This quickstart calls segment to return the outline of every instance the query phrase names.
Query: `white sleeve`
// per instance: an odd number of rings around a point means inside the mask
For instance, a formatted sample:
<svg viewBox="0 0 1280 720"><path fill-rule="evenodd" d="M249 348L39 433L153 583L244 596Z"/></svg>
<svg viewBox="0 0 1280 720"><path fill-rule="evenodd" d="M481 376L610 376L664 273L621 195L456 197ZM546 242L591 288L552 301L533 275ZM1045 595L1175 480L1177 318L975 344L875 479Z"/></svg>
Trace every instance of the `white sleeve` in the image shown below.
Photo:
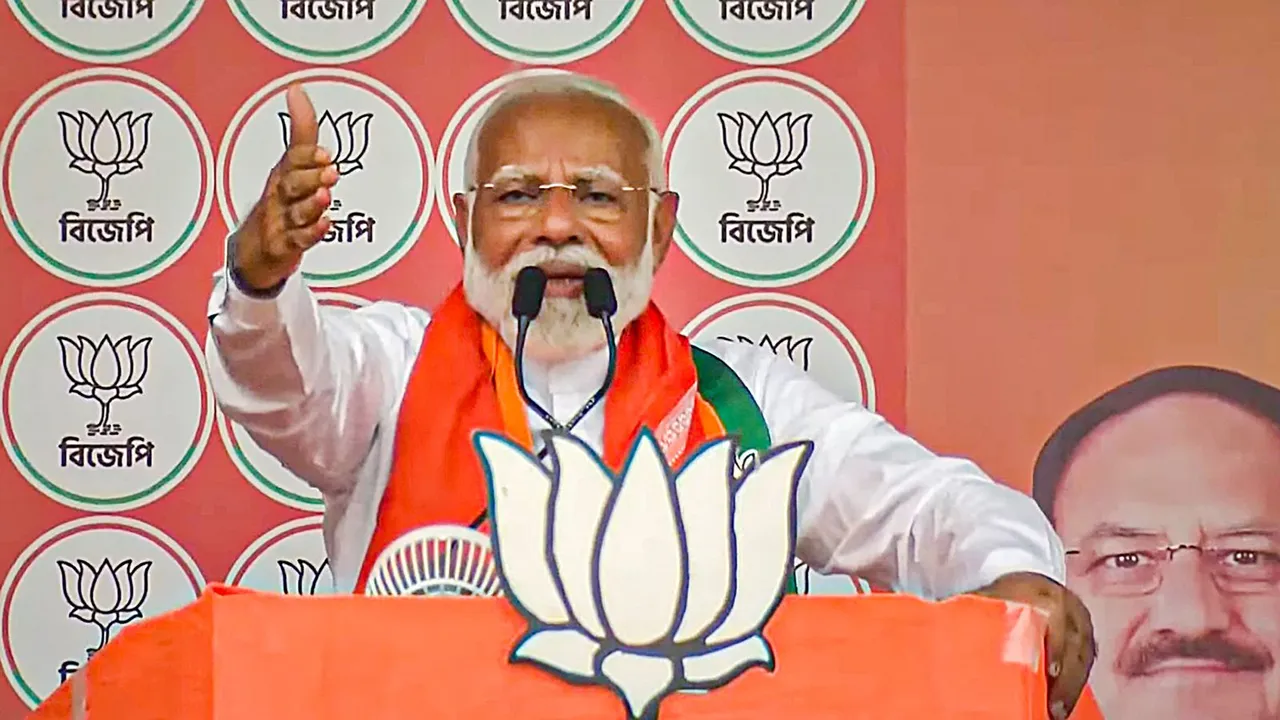
<svg viewBox="0 0 1280 720"><path fill-rule="evenodd" d="M1065 574L1063 545L1043 513L1029 496L994 481L969 460L937 456L872 412L834 396L792 363L747 344L724 343L714 349L739 374L761 408L775 445L794 440L814 440L815 449L798 491L799 531L797 556L819 572L859 576L871 582L930 598L943 598L977 589L1010 572L1035 572L1063 583Z"/></svg>
<svg viewBox="0 0 1280 720"><path fill-rule="evenodd" d="M216 276L208 310L210 330L206 343L206 357L216 401L228 418L242 426L258 445L296 475L329 497L349 493L378 433L394 433L394 429L380 426L397 404L422 341L427 313L391 303L376 303L356 310L321 305L296 272L273 297L248 295L230 280L229 265Z"/></svg>

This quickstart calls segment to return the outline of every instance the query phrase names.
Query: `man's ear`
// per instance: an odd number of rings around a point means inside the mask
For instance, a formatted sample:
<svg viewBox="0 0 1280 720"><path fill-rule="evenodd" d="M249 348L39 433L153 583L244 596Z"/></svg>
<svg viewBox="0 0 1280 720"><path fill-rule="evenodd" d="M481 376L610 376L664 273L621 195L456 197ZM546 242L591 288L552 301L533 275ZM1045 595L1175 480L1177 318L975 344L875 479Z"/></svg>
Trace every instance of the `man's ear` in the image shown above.
<svg viewBox="0 0 1280 720"><path fill-rule="evenodd" d="M464 255L468 244L467 239L470 234L469 224L470 216L468 199L466 194L460 192L453 195L452 200L454 215L454 222L458 240L458 245Z"/></svg>
<svg viewBox="0 0 1280 720"><path fill-rule="evenodd" d="M653 249L655 264L655 268L660 267L668 252L676 230L679 195L671 190L661 194L660 198L654 209L654 218Z"/></svg>

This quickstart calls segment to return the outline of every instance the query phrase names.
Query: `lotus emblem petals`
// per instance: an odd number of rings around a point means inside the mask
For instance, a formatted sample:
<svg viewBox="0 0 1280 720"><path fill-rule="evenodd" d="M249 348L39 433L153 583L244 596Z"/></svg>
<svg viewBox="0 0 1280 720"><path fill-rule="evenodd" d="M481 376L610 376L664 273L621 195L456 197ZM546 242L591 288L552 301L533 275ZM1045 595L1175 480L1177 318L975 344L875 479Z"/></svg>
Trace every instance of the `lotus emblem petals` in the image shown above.
<svg viewBox="0 0 1280 720"><path fill-rule="evenodd" d="M567 434L548 434L550 468L508 438L479 432L474 439L488 479L494 551L506 594L530 626L511 652L511 661L531 663L577 684L605 684L621 697L632 720L653 720L662 698L677 690L719 688L753 666L773 668L773 653L761 630L780 602L793 562L796 529L795 492L813 443L791 443L758 455L743 471L732 439L713 440L690 454L678 471L668 467L654 435L645 429L637 438L620 474L614 474L585 443Z"/></svg>

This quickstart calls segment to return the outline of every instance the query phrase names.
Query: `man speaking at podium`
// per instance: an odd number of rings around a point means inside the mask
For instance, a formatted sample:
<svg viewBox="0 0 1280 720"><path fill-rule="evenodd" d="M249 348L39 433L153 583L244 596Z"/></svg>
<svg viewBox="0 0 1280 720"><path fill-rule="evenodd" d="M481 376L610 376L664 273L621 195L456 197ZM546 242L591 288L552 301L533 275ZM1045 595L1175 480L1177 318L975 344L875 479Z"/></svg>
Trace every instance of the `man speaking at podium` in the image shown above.
<svg viewBox="0 0 1280 720"><path fill-rule="evenodd" d="M1033 500L995 482L966 460L937 457L860 405L839 400L793 365L756 346L711 341L691 346L649 301L654 275L670 249L679 198L665 187L660 139L653 124L612 89L577 75L529 78L508 87L481 118L468 149L464 191L453 198L464 261L463 279L431 317L421 310L383 301L354 311L319 306L298 271L303 255L331 228L326 213L338 174L318 140L317 113L300 86L289 89L290 145L267 179L261 199L228 241L227 269L211 297L208 360L219 404L261 447L324 495L326 546L339 589L361 591L372 560L399 535L424 525L483 525L486 489L470 436L478 429L497 430L539 451L536 432L550 428L572 431L617 469L641 427L652 428L671 464L707 440L730 432L761 450L790 440L813 440L816 448L798 490L798 557L820 572L847 574L933 599L971 592L1037 605L1050 613L1050 705L1055 717L1064 718L1082 691L1093 655L1089 614L1063 586L1063 548Z"/></svg>

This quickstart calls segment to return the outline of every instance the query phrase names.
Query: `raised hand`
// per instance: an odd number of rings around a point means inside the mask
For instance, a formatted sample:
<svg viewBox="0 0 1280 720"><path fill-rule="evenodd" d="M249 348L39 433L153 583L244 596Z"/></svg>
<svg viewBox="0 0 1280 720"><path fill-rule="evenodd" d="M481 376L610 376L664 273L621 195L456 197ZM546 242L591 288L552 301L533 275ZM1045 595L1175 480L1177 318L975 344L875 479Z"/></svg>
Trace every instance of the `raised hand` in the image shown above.
<svg viewBox="0 0 1280 720"><path fill-rule="evenodd" d="M236 234L235 267L242 281L259 290L267 290L279 284L296 271L305 252L321 240L331 227L326 212L332 199L330 190L340 178L328 152L318 146L319 127L315 108L300 84L288 87L286 99L290 123L289 145L269 176L262 195Z"/></svg>

